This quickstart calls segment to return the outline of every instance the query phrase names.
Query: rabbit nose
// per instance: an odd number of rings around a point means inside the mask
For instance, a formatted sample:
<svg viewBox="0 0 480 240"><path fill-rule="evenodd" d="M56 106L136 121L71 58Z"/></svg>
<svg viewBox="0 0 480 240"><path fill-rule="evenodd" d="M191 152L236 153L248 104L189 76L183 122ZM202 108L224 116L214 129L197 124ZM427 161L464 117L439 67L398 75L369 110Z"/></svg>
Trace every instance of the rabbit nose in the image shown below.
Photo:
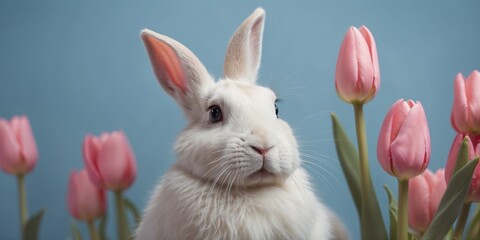
<svg viewBox="0 0 480 240"><path fill-rule="evenodd" d="M273 146L266 148L259 147L251 145L250 146L254 151L263 156L265 156L269 150L273 148Z"/></svg>

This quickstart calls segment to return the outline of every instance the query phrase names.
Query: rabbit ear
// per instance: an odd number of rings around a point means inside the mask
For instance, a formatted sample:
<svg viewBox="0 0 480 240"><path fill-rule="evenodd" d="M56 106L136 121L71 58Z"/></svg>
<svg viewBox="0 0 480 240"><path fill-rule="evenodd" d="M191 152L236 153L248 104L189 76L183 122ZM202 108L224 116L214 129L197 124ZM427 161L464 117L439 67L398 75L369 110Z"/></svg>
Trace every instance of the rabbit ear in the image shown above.
<svg viewBox="0 0 480 240"><path fill-rule="evenodd" d="M260 65L262 45L262 41L265 15L265 11L261 8L257 8L238 28L230 40L228 45L224 68L225 77L233 79L244 79L249 82L253 83L256 81L257 75Z"/></svg>
<svg viewBox="0 0 480 240"><path fill-rule="evenodd" d="M197 100L201 88L213 82L205 67L191 51L183 45L175 40L147 29L140 33L151 61L152 66L158 81L165 91L174 98L186 110Z"/></svg>

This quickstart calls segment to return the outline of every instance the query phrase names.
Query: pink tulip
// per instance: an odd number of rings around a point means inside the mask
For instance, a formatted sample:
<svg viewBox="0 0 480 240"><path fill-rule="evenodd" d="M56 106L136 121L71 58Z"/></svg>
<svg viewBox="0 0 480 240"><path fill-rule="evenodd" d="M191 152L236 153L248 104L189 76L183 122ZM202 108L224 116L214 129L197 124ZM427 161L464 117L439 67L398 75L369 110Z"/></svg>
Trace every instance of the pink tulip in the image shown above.
<svg viewBox="0 0 480 240"><path fill-rule="evenodd" d="M342 43L336 65L335 84L337 92L341 99L349 103L364 103L370 101L375 95L380 86L380 73L376 46L374 38L367 27L363 26L358 29L354 27L350 27L346 34Z"/></svg>
<svg viewBox="0 0 480 240"><path fill-rule="evenodd" d="M410 227L420 233L424 232L431 222L437 210L438 206L447 186L444 179L444 169L439 169L434 175L428 168L424 173L409 180L408 208L408 220Z"/></svg>
<svg viewBox="0 0 480 240"><path fill-rule="evenodd" d="M377 152L378 160L385 171L401 180L405 180L416 176L422 173L426 168L429 162L431 149L429 131L426 116L420 102L414 102L411 100L405 101L401 99L392 105L383 122L378 139Z"/></svg>
<svg viewBox="0 0 480 240"><path fill-rule="evenodd" d="M14 116L10 121L0 118L0 167L7 173L16 175L17 174L26 174L33 170L36 164L38 156L35 140L32 131L28 118L25 116Z"/></svg>
<svg viewBox="0 0 480 240"><path fill-rule="evenodd" d="M90 177L94 183L99 187L114 190L122 190L128 188L133 182L136 176L136 162L135 157L128 141L124 133L120 131L109 133L102 133L100 137L96 137L90 134L86 136L84 140L83 153L86 167Z"/></svg>
<svg viewBox="0 0 480 240"><path fill-rule="evenodd" d="M84 169L79 171L73 171L70 176L69 180L68 193L68 207L70 212L72 216L78 220L85 221L91 221L105 214L106 210L106 194L105 190L99 188L94 185L91 181L86 170Z"/></svg>
<svg viewBox="0 0 480 240"><path fill-rule="evenodd" d="M459 133L455 138L452 144L450 151L445 169L445 179L448 184L453 174L458 155L458 153L464 138L468 135L468 150L469 160L473 160L476 156L480 156L480 135L473 135L469 134ZM471 201L480 202L480 168L478 165L474 172L471 184L469 189L469 193L467 197L467 201Z"/></svg>
<svg viewBox="0 0 480 240"><path fill-rule="evenodd" d="M455 78L454 91L454 100L451 115L451 121L452 125L457 132L480 134L480 71L474 70L465 80L460 72Z"/></svg>

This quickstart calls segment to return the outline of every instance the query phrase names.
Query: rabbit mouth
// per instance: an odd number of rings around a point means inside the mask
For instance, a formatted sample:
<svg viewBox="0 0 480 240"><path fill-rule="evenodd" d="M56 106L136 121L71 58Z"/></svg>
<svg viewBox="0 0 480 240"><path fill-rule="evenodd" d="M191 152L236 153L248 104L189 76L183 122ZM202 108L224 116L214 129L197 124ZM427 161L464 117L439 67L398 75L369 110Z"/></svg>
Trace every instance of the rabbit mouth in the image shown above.
<svg viewBox="0 0 480 240"><path fill-rule="evenodd" d="M274 174L271 172L267 170L263 167L258 170L252 173L249 177L255 179L261 179L274 177Z"/></svg>

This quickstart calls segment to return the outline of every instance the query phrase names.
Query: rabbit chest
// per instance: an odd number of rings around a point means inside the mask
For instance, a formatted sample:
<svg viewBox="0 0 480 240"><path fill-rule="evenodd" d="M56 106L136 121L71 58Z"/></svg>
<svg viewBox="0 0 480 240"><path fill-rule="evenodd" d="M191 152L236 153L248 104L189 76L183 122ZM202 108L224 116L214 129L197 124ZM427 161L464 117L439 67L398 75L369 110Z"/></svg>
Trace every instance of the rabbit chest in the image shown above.
<svg viewBox="0 0 480 240"><path fill-rule="evenodd" d="M298 169L293 176L281 185L250 189L230 189L219 186L212 188L212 183L199 181L183 171L174 168L162 179L162 184L158 186L148 208L146 218L150 224L155 224L149 228L155 231L151 236L159 236L163 239L312 239L327 239L329 225L328 214L324 208L317 200L306 180L306 174L302 169Z"/></svg>

